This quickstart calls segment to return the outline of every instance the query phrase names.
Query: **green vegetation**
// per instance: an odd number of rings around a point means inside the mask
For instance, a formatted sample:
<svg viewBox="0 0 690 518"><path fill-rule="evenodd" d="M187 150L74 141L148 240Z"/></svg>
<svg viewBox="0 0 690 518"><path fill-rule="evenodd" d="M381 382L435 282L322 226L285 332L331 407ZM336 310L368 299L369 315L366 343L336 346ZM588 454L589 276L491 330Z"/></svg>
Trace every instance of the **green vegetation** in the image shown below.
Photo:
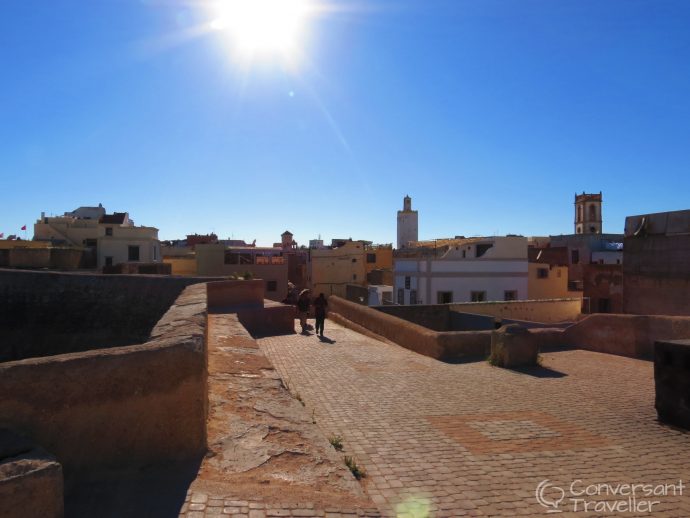
<svg viewBox="0 0 690 518"><path fill-rule="evenodd" d="M342 441L342 437L340 436L333 436L329 438L329 443L333 446L336 451L342 451L343 447Z"/></svg>
<svg viewBox="0 0 690 518"><path fill-rule="evenodd" d="M350 456L344 456L344 461L345 465L349 468L354 477L358 480L362 479L362 478L366 477L366 472L363 467L358 466L354 458Z"/></svg>
<svg viewBox="0 0 690 518"><path fill-rule="evenodd" d="M502 367L503 365L498 356L492 353L487 359L487 362L491 365L497 367Z"/></svg>

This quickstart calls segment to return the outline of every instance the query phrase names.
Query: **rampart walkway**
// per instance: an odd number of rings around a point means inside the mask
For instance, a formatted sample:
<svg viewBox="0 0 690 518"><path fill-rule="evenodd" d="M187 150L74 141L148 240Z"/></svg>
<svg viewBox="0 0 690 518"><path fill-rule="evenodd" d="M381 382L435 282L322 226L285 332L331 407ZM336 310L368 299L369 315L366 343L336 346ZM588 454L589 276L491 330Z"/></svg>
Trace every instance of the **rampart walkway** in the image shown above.
<svg viewBox="0 0 690 518"><path fill-rule="evenodd" d="M298 393L326 436L342 436L346 452L369 472L364 483L369 494L387 516L420 516L425 507L433 517L543 515L547 509L536 501L535 491L540 481L549 480L542 493L544 503L565 511L559 516L584 516L580 511L585 502L570 500L580 491L590 484L667 484L690 483L690 434L658 424L654 408L653 366L649 362L577 350L543 354L543 367L525 373L494 368L484 362L453 365L442 363L395 346L376 341L327 321L326 334L332 343L321 341L315 336L294 335L264 338L258 343L294 394ZM634 513L610 512L598 507L594 515L650 516L640 502L653 501L653 516L690 517L690 488L684 487L681 494L647 497L637 488ZM596 496L582 496L594 511L597 502L630 502L628 496L605 494L600 490ZM566 493L561 503L559 487Z"/></svg>

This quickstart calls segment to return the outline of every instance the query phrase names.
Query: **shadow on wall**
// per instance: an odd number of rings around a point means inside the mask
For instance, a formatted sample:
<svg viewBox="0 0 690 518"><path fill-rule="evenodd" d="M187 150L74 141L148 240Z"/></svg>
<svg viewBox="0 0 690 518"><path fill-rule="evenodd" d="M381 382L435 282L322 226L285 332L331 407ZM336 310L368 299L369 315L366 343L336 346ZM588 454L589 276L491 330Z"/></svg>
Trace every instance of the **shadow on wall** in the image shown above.
<svg viewBox="0 0 690 518"><path fill-rule="evenodd" d="M68 508L100 505L92 496L80 488L81 480L104 498L121 498L124 506L137 502L155 507L157 494L146 495L145 488L157 491L166 486L170 492L167 497L177 502L183 495L182 488L206 451L207 386L206 331L207 320L206 287L202 284L187 287L158 321L146 343L0 363L0 425L27 437L53 454L62 467L67 484ZM167 464L173 462L187 466L179 472L166 474ZM119 516L159 516L153 512L122 512ZM68 512L68 516L103 516L99 510L82 514ZM116 487L133 492L128 496L114 492Z"/></svg>
<svg viewBox="0 0 690 518"><path fill-rule="evenodd" d="M203 278L185 278L150 276L108 276L93 274L0 270L0 327L3 331L3 338L0 342L0 362L130 345L145 342L153 328L187 286L208 281Z"/></svg>
<svg viewBox="0 0 690 518"><path fill-rule="evenodd" d="M295 310L294 306L264 299L265 293L265 280L226 280L207 283L206 287L209 313L215 314L226 313L236 313L240 322L254 337L287 334L294 334L294 326Z"/></svg>

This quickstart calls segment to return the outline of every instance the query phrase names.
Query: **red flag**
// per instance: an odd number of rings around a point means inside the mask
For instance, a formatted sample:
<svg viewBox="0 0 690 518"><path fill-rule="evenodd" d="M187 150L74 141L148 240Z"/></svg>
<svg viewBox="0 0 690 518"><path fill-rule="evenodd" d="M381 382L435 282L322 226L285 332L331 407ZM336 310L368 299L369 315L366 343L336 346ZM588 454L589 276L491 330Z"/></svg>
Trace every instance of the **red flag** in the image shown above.
<svg viewBox="0 0 690 518"><path fill-rule="evenodd" d="M21 227L21 230L26 230L27 226L26 228L26 225L25 225Z"/></svg>

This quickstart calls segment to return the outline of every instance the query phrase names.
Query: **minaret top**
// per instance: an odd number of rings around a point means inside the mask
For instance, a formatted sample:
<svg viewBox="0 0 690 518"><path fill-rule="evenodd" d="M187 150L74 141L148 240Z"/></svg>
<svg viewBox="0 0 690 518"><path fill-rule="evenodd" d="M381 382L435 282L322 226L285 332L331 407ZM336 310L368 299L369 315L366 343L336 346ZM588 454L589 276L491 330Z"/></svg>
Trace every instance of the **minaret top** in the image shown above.
<svg viewBox="0 0 690 518"><path fill-rule="evenodd" d="M412 201L408 194L406 195L404 199L403 211L408 211L408 212L412 210L411 205L411 201Z"/></svg>

